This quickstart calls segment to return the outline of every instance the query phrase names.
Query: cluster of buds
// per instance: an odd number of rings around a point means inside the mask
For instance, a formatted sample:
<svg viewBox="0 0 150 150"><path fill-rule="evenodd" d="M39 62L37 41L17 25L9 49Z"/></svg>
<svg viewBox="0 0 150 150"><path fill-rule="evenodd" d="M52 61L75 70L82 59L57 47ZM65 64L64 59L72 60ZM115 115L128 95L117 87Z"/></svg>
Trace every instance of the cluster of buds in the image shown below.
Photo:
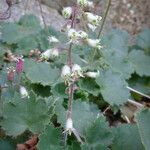
<svg viewBox="0 0 150 150"><path fill-rule="evenodd" d="M47 49L46 51L42 52L40 56L42 57L39 57L43 60L49 60L51 57L51 59L55 58L59 56L59 49L57 48L53 48L51 49ZM54 36L48 36L48 40L50 44L53 43L59 43L59 40Z"/></svg>
<svg viewBox="0 0 150 150"><path fill-rule="evenodd" d="M30 49L29 56L29 57L38 56L41 54L40 50L36 49L32 49L31 51Z"/></svg>
<svg viewBox="0 0 150 150"><path fill-rule="evenodd" d="M66 84L69 84L72 80L76 80L80 77L84 77L83 74L83 72L81 68L78 64L74 64L72 67L72 69L67 65L63 66L61 76L64 80Z"/></svg>
<svg viewBox="0 0 150 150"><path fill-rule="evenodd" d="M10 67L8 68L7 69L7 77L8 81L13 82L14 81L15 73L15 68L14 67Z"/></svg>
<svg viewBox="0 0 150 150"><path fill-rule="evenodd" d="M48 49L44 52L41 54L41 59L47 60L51 58L54 58L59 56L59 49L58 48L54 48L52 49Z"/></svg>
<svg viewBox="0 0 150 150"><path fill-rule="evenodd" d="M24 86L20 86L20 89L19 89L21 96L21 98L27 98L25 97L29 98L29 95L25 87Z"/></svg>
<svg viewBox="0 0 150 150"><path fill-rule="evenodd" d="M85 32L81 30L79 31L74 30L76 29L71 28L68 32L68 36L70 39L70 41L68 42L77 43L81 42L86 43L90 46L94 48L101 49L102 47L100 44L100 40L98 39L92 39L88 38L88 34Z"/></svg>
<svg viewBox="0 0 150 150"><path fill-rule="evenodd" d="M94 6L94 5L92 1L84 0L77 0L77 3L80 7L84 8L85 7L89 7L93 8Z"/></svg>
<svg viewBox="0 0 150 150"><path fill-rule="evenodd" d="M23 56L17 58L16 68L16 72L19 74L21 74L23 71L24 63Z"/></svg>

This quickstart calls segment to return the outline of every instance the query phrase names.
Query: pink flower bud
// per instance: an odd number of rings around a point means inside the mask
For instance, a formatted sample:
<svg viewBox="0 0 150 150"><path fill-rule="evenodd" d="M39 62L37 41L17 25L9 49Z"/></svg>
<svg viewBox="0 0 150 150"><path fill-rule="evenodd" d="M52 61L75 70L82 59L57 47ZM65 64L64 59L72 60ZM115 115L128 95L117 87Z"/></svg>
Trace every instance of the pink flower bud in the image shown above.
<svg viewBox="0 0 150 150"><path fill-rule="evenodd" d="M23 68L24 64L23 60L20 56L20 58L18 58L16 65L16 72L19 74L23 72Z"/></svg>
<svg viewBox="0 0 150 150"><path fill-rule="evenodd" d="M13 67L9 67L11 68L8 68L7 77L8 80L12 82L14 79L15 71Z"/></svg>

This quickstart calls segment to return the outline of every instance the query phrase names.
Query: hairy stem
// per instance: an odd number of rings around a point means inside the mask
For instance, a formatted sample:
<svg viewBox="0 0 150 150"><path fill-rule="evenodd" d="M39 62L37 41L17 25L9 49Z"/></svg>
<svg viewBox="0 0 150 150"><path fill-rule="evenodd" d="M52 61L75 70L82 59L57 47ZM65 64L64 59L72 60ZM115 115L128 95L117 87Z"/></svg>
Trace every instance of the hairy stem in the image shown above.
<svg viewBox="0 0 150 150"><path fill-rule="evenodd" d="M72 102L73 98L74 86L74 81L71 81L73 82L69 85L69 89L68 102L68 106L67 119L70 118L72 118ZM72 48L73 44L71 43L70 43L68 51L68 60L67 58L68 62L67 62L70 68L72 68L72 58L71 54L72 52ZM71 28L75 28L76 14L76 9L77 9L75 5L73 8L73 13L72 17Z"/></svg>
<svg viewBox="0 0 150 150"><path fill-rule="evenodd" d="M104 26L108 13L111 3L111 0L108 0L107 8L106 9L102 22L99 32L97 38L100 38L100 36L102 32Z"/></svg>

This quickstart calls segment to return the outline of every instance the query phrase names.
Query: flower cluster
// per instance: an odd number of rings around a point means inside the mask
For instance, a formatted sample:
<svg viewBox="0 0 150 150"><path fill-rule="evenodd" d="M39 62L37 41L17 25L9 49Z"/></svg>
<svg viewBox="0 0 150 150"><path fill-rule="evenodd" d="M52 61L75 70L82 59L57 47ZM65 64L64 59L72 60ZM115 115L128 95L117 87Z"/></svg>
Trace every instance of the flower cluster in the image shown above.
<svg viewBox="0 0 150 150"><path fill-rule="evenodd" d="M78 78L87 76L88 77L93 78L97 78L99 75L99 71L95 72L91 71L84 72L82 68L79 66L81 65L75 64L72 66L72 70L68 65L64 65L62 68L61 77L64 79L65 83L69 85L70 83L71 82L75 80L75 82Z"/></svg>
<svg viewBox="0 0 150 150"><path fill-rule="evenodd" d="M90 12L84 12L84 8L87 7L94 7L93 2L85 0L77 0L77 3L78 7L74 9L77 9L76 13L77 17L81 20L83 19L84 22L87 23L87 27L93 31L100 25L100 20L101 22L102 17L94 14ZM69 43L82 44L87 44L92 47L95 48L100 49L103 47L100 44L100 40L98 39L92 39L88 36L87 32L80 30L78 31L71 27L70 22L69 20L68 22L65 26L66 29L63 31L66 31L69 39ZM62 12L64 18L69 19L73 16L73 11L73 7L65 7Z"/></svg>
<svg viewBox="0 0 150 150"><path fill-rule="evenodd" d="M51 58L58 57L59 55L59 49L58 48L54 48L52 49L48 49L44 52L41 54L41 58L45 60L47 60Z"/></svg>
<svg viewBox="0 0 150 150"><path fill-rule="evenodd" d="M84 77L83 72L81 68L78 64L74 64L72 67L72 70L68 65L64 65L62 69L61 77L64 79L65 83L69 85L71 82L76 80L80 77Z"/></svg>
<svg viewBox="0 0 150 150"><path fill-rule="evenodd" d="M77 0L77 5L72 7L67 7L63 8L62 13L63 17L68 20L64 27L62 31L65 31L68 37L69 42L66 44L69 44L68 55L68 60L67 64L70 64L68 65L64 65L62 68L61 76L67 86L69 97L68 108L68 112L66 122L66 127L64 133L67 135L72 133L77 137L78 141L82 143L82 141L79 134L73 126L73 121L71 116L72 100L71 96L69 95L73 93L75 89L79 89L76 85L76 81L77 82L79 78L89 77L92 78L97 78L99 75L99 71L88 71L83 69L85 68L81 68L81 66L77 64L73 64L71 57L71 49L74 44L82 44L89 45L91 48L96 49L100 49L103 47L100 45L100 41L101 40L97 39L90 38L90 35L88 35L88 31L86 29L89 29L93 31L100 25L100 20L101 22L102 17L86 11L85 13L85 10L89 10L91 9L86 9L87 7L90 8L94 7L94 6L93 2L86 0ZM75 28L75 24L79 23L83 21L85 26L85 30L76 30ZM51 53L50 49L47 53L48 57L52 56L51 55ZM79 21L76 20L78 19Z"/></svg>
<svg viewBox="0 0 150 150"><path fill-rule="evenodd" d="M57 48L51 48L53 49L48 49L42 53L41 54L41 59L44 60L49 60L51 58L55 58L59 56L59 49ZM48 40L50 44L53 43L59 43L59 40L54 36L48 36Z"/></svg>

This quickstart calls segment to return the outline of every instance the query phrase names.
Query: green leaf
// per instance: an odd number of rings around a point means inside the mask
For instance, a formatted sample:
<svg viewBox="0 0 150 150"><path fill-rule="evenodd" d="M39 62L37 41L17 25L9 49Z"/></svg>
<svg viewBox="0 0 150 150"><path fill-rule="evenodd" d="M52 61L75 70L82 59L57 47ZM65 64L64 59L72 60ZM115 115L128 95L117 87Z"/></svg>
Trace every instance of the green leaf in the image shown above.
<svg viewBox="0 0 150 150"><path fill-rule="evenodd" d="M112 143L113 137L111 130L108 125L108 124L103 116L101 116L91 124L85 131L85 140L88 146L88 150L94 149L93 150L107 149L110 144Z"/></svg>
<svg viewBox="0 0 150 150"><path fill-rule="evenodd" d="M125 31L118 29L112 29L111 31L106 33L102 38L101 42L103 46L107 49L110 49L117 50L117 52L122 53L127 53L128 49L128 45L129 39L130 38L128 33Z"/></svg>
<svg viewBox="0 0 150 150"><path fill-rule="evenodd" d="M71 145L67 145L67 148L64 150L81 150L79 143L75 142L74 141Z"/></svg>
<svg viewBox="0 0 150 150"><path fill-rule="evenodd" d="M138 134L138 129L136 125L123 124L121 125L120 125L116 128L114 128L114 136L115 136L112 146L112 150L144 150L144 148L141 142L139 132Z"/></svg>
<svg viewBox="0 0 150 150"><path fill-rule="evenodd" d="M64 98L68 98L68 95L66 93L66 88L67 88L64 83L60 83L56 84L53 88L52 86L52 92L54 96Z"/></svg>
<svg viewBox="0 0 150 150"><path fill-rule="evenodd" d="M35 39L34 37L30 36L31 37L26 37L22 39L18 42L18 47L17 51L18 53L26 55L29 54L30 50L38 48L38 44Z"/></svg>
<svg viewBox="0 0 150 150"><path fill-rule="evenodd" d="M150 64L149 66L150 62L150 57L144 54L144 52L140 50L134 50L136 49L132 50L129 54L129 58L133 65L135 71L138 75L142 76L146 75L144 76L150 76Z"/></svg>
<svg viewBox="0 0 150 150"><path fill-rule="evenodd" d="M13 141L6 139L1 139L0 142L0 149L3 150L16 150L16 147L14 143L13 142Z"/></svg>
<svg viewBox="0 0 150 150"><path fill-rule="evenodd" d="M136 118L138 127L142 142L145 148L145 150L149 150L150 146L150 111L149 109L145 109L143 110L137 114Z"/></svg>
<svg viewBox="0 0 150 150"><path fill-rule="evenodd" d="M91 94L94 94L92 95L96 96L100 93L100 89L96 82L94 82L96 81L90 78L86 78L88 79L83 79L79 80L79 84L78 82L79 86L79 88L84 91L84 90Z"/></svg>
<svg viewBox="0 0 150 150"><path fill-rule="evenodd" d="M103 97L105 101L106 101L111 105L120 105L126 102L127 102L128 99L130 94L129 95L129 91L126 87L127 85L126 83L121 77L119 74L114 72L110 70L105 71L101 72L100 77L96 79L96 81L100 87L100 90Z"/></svg>
<svg viewBox="0 0 150 150"><path fill-rule="evenodd" d="M18 23L20 25L25 27L29 27L31 29L35 31L33 32L37 32L41 30L40 22L38 18L35 16L31 14L29 15L23 15L20 19Z"/></svg>
<svg viewBox="0 0 150 150"><path fill-rule="evenodd" d="M3 110L4 108L3 115L4 113L4 118L0 124L1 124L2 128L6 131L7 135L17 136L24 132L24 131L28 129L29 130L35 134L38 134L45 128L43 127L49 123L50 116L48 116L48 108L44 100L45 99L36 99L35 95L33 95L32 92L29 99L22 99L19 97L17 97L16 96L15 101L11 102L5 104Z"/></svg>
<svg viewBox="0 0 150 150"><path fill-rule="evenodd" d="M93 122L96 118L99 112L99 111L96 105L87 103L88 102L82 102L79 100L77 100L73 102L72 111L73 111L72 114L73 124L75 129L82 135L84 135L84 132L87 127L91 124L93 123ZM62 124L65 129L66 118L67 110L65 110L65 109L62 105L61 101L57 100L59 101L56 104L55 112L56 112L58 120L58 122Z"/></svg>
<svg viewBox="0 0 150 150"><path fill-rule="evenodd" d="M127 58L127 53L125 54L121 52L121 53L116 50L110 49L105 49L103 52L105 58L108 63L112 69L113 70L116 72L119 72L122 76L123 77L126 79L130 78L132 73L134 72L134 69L131 62L130 63L128 56Z"/></svg>
<svg viewBox="0 0 150 150"><path fill-rule="evenodd" d="M150 29L146 28L144 28L143 31L138 34L136 41L136 45L137 45L143 49L149 52L150 54Z"/></svg>
<svg viewBox="0 0 150 150"><path fill-rule="evenodd" d="M2 27L2 40L3 42L7 42L9 44L17 43L24 35L20 33L20 29L21 30L19 25L15 23L5 23Z"/></svg>
<svg viewBox="0 0 150 150"><path fill-rule="evenodd" d="M39 83L43 85L44 86L53 84L58 79L60 74L58 69L52 69L49 64L42 62L38 63L31 64L31 67L29 68L25 67L27 68L25 69L27 78L32 82L30 83ZM26 64L27 66L30 64Z"/></svg>
<svg viewBox="0 0 150 150"><path fill-rule="evenodd" d="M62 133L60 129L59 128L55 128L51 125L48 125L45 130L44 133L41 134L39 138L38 149L41 150L60 150L62 149L60 145L61 143L61 135Z"/></svg>

